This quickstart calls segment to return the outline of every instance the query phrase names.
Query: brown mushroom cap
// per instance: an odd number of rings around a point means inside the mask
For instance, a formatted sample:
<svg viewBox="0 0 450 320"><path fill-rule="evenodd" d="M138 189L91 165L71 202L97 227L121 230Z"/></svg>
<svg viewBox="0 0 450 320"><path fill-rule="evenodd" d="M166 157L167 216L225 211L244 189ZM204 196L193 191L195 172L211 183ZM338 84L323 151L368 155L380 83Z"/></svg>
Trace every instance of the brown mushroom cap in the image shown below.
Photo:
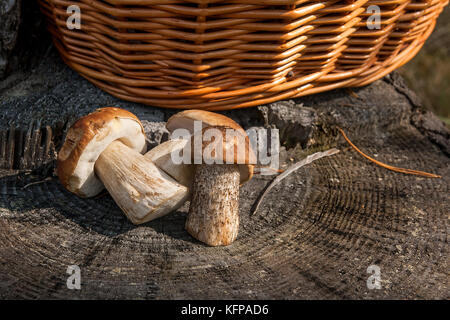
<svg viewBox="0 0 450 320"><path fill-rule="evenodd" d="M244 131L224 126L213 126L206 127L192 136L191 141L192 161L199 160L203 163L210 164L238 164L239 166L241 184L251 179L253 175L254 164L256 163L256 158L247 135ZM201 140L201 146L196 146Z"/></svg>
<svg viewBox="0 0 450 320"><path fill-rule="evenodd" d="M213 126L224 126L239 130L245 131L240 125L230 118L220 114L202 110L192 109L190 110L186 110L178 113L169 118L166 124L167 130L171 133L177 129L183 128L188 130L192 135L194 132L194 121L202 121L203 128Z"/></svg>
<svg viewBox="0 0 450 320"><path fill-rule="evenodd" d="M187 129L191 134L194 134L194 121L202 121L202 129L209 127L222 127L231 128L241 132L245 136L247 141L249 140L245 130L240 125L230 118L217 113L201 110L192 109L190 110L186 110L178 113L169 118L166 124L167 129L171 133L177 129ZM241 170L241 185L252 178L253 174L254 164L256 164L256 157L250 146L249 158L244 170ZM240 160L245 162L244 159L240 159Z"/></svg>
<svg viewBox="0 0 450 320"><path fill-rule="evenodd" d="M130 112L123 109L112 107L101 108L81 118L74 123L67 133L66 139L58 155L57 168L57 174L62 184L65 188L81 197L91 197L96 195L104 188L103 184L96 176L94 172L94 165L99 156L113 141L118 140L127 146L141 153L145 152L146 148L145 133L142 125L138 118Z"/></svg>

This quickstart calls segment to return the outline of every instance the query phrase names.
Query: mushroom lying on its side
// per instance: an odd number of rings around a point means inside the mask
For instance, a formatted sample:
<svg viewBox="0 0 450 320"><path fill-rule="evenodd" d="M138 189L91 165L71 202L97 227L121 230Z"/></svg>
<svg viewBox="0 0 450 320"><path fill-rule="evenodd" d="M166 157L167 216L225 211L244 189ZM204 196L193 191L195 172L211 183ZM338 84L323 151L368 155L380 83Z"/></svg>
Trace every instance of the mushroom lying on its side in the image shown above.
<svg viewBox="0 0 450 320"><path fill-rule="evenodd" d="M81 197L93 197L106 188L117 204L134 224L140 224L162 216L180 207L185 201L189 194L188 189L178 183L164 172L158 168L147 158L142 154L146 149L145 135L142 125L136 116L126 110L110 107L99 109L75 122L68 132L63 146L58 155L57 172L62 185L68 190Z"/></svg>

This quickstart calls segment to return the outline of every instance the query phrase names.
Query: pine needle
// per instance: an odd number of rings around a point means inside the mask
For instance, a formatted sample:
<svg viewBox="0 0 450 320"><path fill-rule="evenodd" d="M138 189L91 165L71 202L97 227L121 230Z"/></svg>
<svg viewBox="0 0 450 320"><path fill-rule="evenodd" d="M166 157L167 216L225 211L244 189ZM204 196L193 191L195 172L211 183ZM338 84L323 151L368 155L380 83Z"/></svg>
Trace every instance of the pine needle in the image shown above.
<svg viewBox="0 0 450 320"><path fill-rule="evenodd" d="M337 127L337 128L340 132L344 138L352 147L352 148L365 158L374 163L389 170L401 173L409 174L427 177L434 178L441 178L441 176L439 175L434 174L416 170L401 168L388 165L372 158L364 153L353 144L346 135L344 131L341 128Z"/></svg>

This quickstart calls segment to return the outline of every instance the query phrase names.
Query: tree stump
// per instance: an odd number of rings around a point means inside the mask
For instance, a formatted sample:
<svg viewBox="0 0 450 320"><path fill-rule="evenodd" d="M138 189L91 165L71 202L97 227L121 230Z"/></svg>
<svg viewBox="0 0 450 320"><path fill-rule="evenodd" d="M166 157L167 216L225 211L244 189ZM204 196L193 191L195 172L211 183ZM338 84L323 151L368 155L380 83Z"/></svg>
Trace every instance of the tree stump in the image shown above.
<svg viewBox="0 0 450 320"><path fill-rule="evenodd" d="M279 102L256 108L224 112L245 127L279 127L282 145L281 160L283 169L315 151L336 147L342 151L337 155L316 161L287 177L267 195L258 211L250 215L252 206L273 176L257 176L240 189L240 231L236 241L228 247L209 247L193 239L184 229L188 203L176 212L157 220L138 226L131 224L107 193L93 199L81 199L63 189L53 174L54 160L67 129L74 120L98 107L115 106L130 110L143 120L151 143L158 144L167 137L163 123L174 111L152 108L121 101L101 91L62 64L52 49L36 69L22 77L8 78L0 85L0 101L0 182L0 298L21 298L232 299L308 299L449 298L449 248L448 241L450 150L449 131L436 117L420 108L420 104L395 73L364 88L334 91L304 98ZM339 135L336 126L342 127L357 146L377 159L391 164L441 174L442 179L432 179L395 173L376 166L355 153ZM67 286L67 267L78 265L81 271L81 290L70 290ZM374 264L380 269L381 289L370 289L370 269Z"/></svg>

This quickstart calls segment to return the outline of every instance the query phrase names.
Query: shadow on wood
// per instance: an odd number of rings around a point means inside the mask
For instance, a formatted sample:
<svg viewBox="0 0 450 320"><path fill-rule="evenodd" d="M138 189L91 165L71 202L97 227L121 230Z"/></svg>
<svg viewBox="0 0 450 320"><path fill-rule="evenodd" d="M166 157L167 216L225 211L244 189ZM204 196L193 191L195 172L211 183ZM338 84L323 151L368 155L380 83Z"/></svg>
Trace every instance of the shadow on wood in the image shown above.
<svg viewBox="0 0 450 320"><path fill-rule="evenodd" d="M61 64L53 51L34 73L2 90L0 106L5 111L0 117L3 139L0 177L0 298L188 298L301 299L432 298L448 298L448 214L450 210L449 191L449 130L432 115L422 110L418 101L395 74L352 92L340 90L295 100L284 101L250 109L225 112L246 128L254 126L279 127L283 144L280 163L285 167L313 152L336 146L342 151L337 155L319 160L289 176L271 190L255 215L250 215L251 207L272 176L258 176L242 187L240 204L241 226L237 241L228 247L212 248L192 239L184 229L188 203L176 213L140 226L131 225L108 195L92 199L80 199L64 190L52 175L52 162L66 128L76 118L100 106L119 106L130 110L149 123L148 133L163 139L155 132L173 112L120 101L99 90ZM52 139L36 139L42 146L53 145L46 158L31 166L20 165L25 154L19 148L34 119L41 119L40 125L32 128L51 128ZM344 128L354 143L376 159L398 166L433 172L442 175L443 179L429 179L395 173L376 166L356 154L337 133L336 125ZM82 275L81 290L68 290L66 268L74 264L80 266ZM367 267L377 264L381 270L381 290L369 290ZM9 139L11 125L22 132L13 144ZM8 148L7 144L16 146L12 157ZM51 178L23 189L27 184L40 181ZM33 171L16 171L20 168Z"/></svg>

